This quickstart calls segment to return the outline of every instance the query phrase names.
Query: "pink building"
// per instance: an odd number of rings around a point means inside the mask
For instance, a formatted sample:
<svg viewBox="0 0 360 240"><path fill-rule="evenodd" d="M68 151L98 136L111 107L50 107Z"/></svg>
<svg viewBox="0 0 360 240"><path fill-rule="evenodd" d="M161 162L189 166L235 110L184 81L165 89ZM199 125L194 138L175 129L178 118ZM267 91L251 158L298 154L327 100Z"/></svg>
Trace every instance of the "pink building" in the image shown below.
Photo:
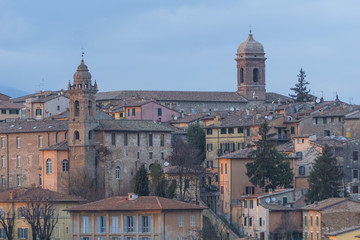
<svg viewBox="0 0 360 240"><path fill-rule="evenodd" d="M174 117L178 117L182 114L176 111L159 104L153 101L143 101L141 102L135 102L129 103L128 101L125 105L125 118L129 120L150 120L163 122L167 122L173 120Z"/></svg>

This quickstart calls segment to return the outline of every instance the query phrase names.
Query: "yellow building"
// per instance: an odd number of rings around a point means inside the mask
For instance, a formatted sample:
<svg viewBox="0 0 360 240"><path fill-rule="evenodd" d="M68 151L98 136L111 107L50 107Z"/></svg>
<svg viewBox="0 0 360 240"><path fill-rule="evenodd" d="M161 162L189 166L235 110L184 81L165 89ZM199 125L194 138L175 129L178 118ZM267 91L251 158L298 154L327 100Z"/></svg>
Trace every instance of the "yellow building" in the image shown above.
<svg viewBox="0 0 360 240"><path fill-rule="evenodd" d="M21 239L30 239L32 235L31 227L22 214L22 209L27 207L29 203L46 199L53 204L58 214L58 222L55 227L50 240L66 240L71 239L71 223L70 214L64 211L65 209L73 207L85 201L84 199L68 195L58 193L48 190L40 188L19 188L0 193L0 210L5 214L13 208L15 212L15 221L13 233L14 240Z"/></svg>
<svg viewBox="0 0 360 240"><path fill-rule="evenodd" d="M358 236L360 233L360 226L356 226L352 227L341 230L327 234L325 235L327 236L329 240L358 240L360 236Z"/></svg>
<svg viewBox="0 0 360 240"><path fill-rule="evenodd" d="M0 100L0 121L2 121L6 119L20 119L21 117L22 109L25 109L25 107L23 104L17 103L12 103L8 101Z"/></svg>

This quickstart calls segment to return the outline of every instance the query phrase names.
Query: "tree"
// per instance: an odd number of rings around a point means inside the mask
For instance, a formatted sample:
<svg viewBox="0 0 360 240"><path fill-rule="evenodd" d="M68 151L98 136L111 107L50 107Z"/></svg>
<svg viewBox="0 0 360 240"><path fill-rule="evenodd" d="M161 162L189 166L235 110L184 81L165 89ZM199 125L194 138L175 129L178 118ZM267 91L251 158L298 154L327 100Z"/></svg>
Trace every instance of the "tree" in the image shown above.
<svg viewBox="0 0 360 240"><path fill-rule="evenodd" d="M202 160L199 156L199 149L192 145L183 141L182 139L178 139L176 143L172 153L167 160L173 168L174 175L177 177L179 185L177 186L179 194L178 199L181 201L192 201L194 196L189 192L190 183L195 181L195 186L197 186L198 180L197 178L199 178L203 172L203 168L201 166ZM197 198L197 196L194 197Z"/></svg>
<svg viewBox="0 0 360 240"><path fill-rule="evenodd" d="M149 182L148 173L146 169L144 163L139 169L137 172L135 176L135 187L134 191L137 195L142 196L148 196L149 194Z"/></svg>
<svg viewBox="0 0 360 240"><path fill-rule="evenodd" d="M325 145L322 150L322 154L316 158L313 167L313 169L310 173L308 180L309 184L309 189L306 195L306 202L311 203L333 197L339 197L338 189L342 185L341 181L343 177L343 173L337 165L337 159L333 156L331 148L327 145Z"/></svg>
<svg viewBox="0 0 360 240"><path fill-rule="evenodd" d="M13 238L13 234L15 219L15 210L13 204L10 209L8 211L4 212L0 212L0 224L8 240L12 240ZM5 238L5 236L3 234L1 237Z"/></svg>
<svg viewBox="0 0 360 240"><path fill-rule="evenodd" d="M36 239L38 235L40 240L50 240L53 231L55 227L58 222L58 214L55 207L53 202L51 200L51 196L47 197L38 196L38 197L31 199L28 203L26 207L22 209L22 213L27 222L30 224L32 231L33 239Z"/></svg>
<svg viewBox="0 0 360 240"><path fill-rule="evenodd" d="M269 139L272 135L268 134L271 128L266 120L261 126L259 131L260 139L255 144L256 149L250 152L249 157L254 158L254 162L246 164L247 170L247 175L249 178L250 182L257 186L275 189L277 187L281 186L290 187L293 178L293 174L290 167L290 163L286 159L286 155L281 153L276 149L274 144Z"/></svg>
<svg viewBox="0 0 360 240"><path fill-rule="evenodd" d="M162 197L166 197L166 181L163 174L163 170L160 164L159 163L155 163L150 166L151 185L152 191L156 196Z"/></svg>
<svg viewBox="0 0 360 240"><path fill-rule="evenodd" d="M301 70L303 69L301 67L299 75L297 75L298 77L298 83L294 85L296 86L294 88L290 88L290 90L294 91L294 94L289 94L290 97L294 98L296 102L303 102L312 101L310 93L309 95L310 89L308 91L306 85L308 85L310 83L305 80L306 74L305 76L305 71Z"/></svg>
<svg viewBox="0 0 360 240"><path fill-rule="evenodd" d="M187 131L187 139L189 143L196 147L199 151L199 155L198 157L203 160L205 159L206 151L205 153L206 140L205 133L203 129L201 127L197 121L196 123L190 124Z"/></svg>

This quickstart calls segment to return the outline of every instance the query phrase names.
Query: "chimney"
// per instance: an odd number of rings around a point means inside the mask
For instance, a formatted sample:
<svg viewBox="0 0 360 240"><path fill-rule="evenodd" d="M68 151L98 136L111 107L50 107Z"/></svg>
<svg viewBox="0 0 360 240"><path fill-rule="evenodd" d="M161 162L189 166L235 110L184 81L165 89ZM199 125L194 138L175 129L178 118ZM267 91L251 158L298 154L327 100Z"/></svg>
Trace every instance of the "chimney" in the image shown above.
<svg viewBox="0 0 360 240"><path fill-rule="evenodd" d="M138 198L138 197L139 196L134 193L128 193L128 200L130 201L134 200Z"/></svg>

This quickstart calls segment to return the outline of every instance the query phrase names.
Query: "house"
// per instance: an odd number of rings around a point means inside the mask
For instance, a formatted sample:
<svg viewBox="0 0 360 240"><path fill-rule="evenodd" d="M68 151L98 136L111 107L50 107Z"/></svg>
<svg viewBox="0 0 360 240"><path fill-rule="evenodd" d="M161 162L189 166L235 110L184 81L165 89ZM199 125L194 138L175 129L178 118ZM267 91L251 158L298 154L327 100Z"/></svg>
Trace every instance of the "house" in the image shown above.
<svg viewBox="0 0 360 240"><path fill-rule="evenodd" d="M245 195L241 198L242 212L239 217L243 231L248 236L263 240L280 239L291 236L296 239L301 237L302 228L301 227L301 210L291 207L298 199L295 198L294 189L281 189L283 190L271 191L265 193Z"/></svg>
<svg viewBox="0 0 360 240"><path fill-rule="evenodd" d="M348 228L326 234L329 240L358 240L360 232L360 226L356 226Z"/></svg>
<svg viewBox="0 0 360 240"><path fill-rule="evenodd" d="M42 208L45 207L41 204L52 204L48 206L54 207L58 216L58 222L55 226L54 230L52 234L52 239L67 240L71 238L71 220L69 212L62 211L68 208L74 207L85 202L84 199L73 196L62 194L44 189L40 188L16 188L14 189L0 192L0 211L4 214L13 210L15 211L15 220L13 233L14 239L29 239L32 234L31 227L24 217L22 211L23 209L28 207L32 203L36 204L40 203ZM0 227L3 231L3 226Z"/></svg>
<svg viewBox="0 0 360 240"><path fill-rule="evenodd" d="M303 223L303 240L319 239L323 240L328 239L325 234L330 234L336 231L344 230L344 229L352 227L359 226L360 222L360 202L356 201L346 198L331 198L318 202L302 207Z"/></svg>
<svg viewBox="0 0 360 240"><path fill-rule="evenodd" d="M0 121L3 121L7 119L18 119L23 118L22 113L25 108L26 107L22 104L16 103L12 103L8 101L2 100L0 100Z"/></svg>
<svg viewBox="0 0 360 240"><path fill-rule="evenodd" d="M139 196L129 193L128 196L118 196L109 198L75 207L68 210L70 212L72 221L72 239L77 240L84 239L108 239L117 240L124 239L131 240L140 239L144 240L189 239L197 239L198 233L203 228L202 215L203 207L196 205L154 196Z"/></svg>

